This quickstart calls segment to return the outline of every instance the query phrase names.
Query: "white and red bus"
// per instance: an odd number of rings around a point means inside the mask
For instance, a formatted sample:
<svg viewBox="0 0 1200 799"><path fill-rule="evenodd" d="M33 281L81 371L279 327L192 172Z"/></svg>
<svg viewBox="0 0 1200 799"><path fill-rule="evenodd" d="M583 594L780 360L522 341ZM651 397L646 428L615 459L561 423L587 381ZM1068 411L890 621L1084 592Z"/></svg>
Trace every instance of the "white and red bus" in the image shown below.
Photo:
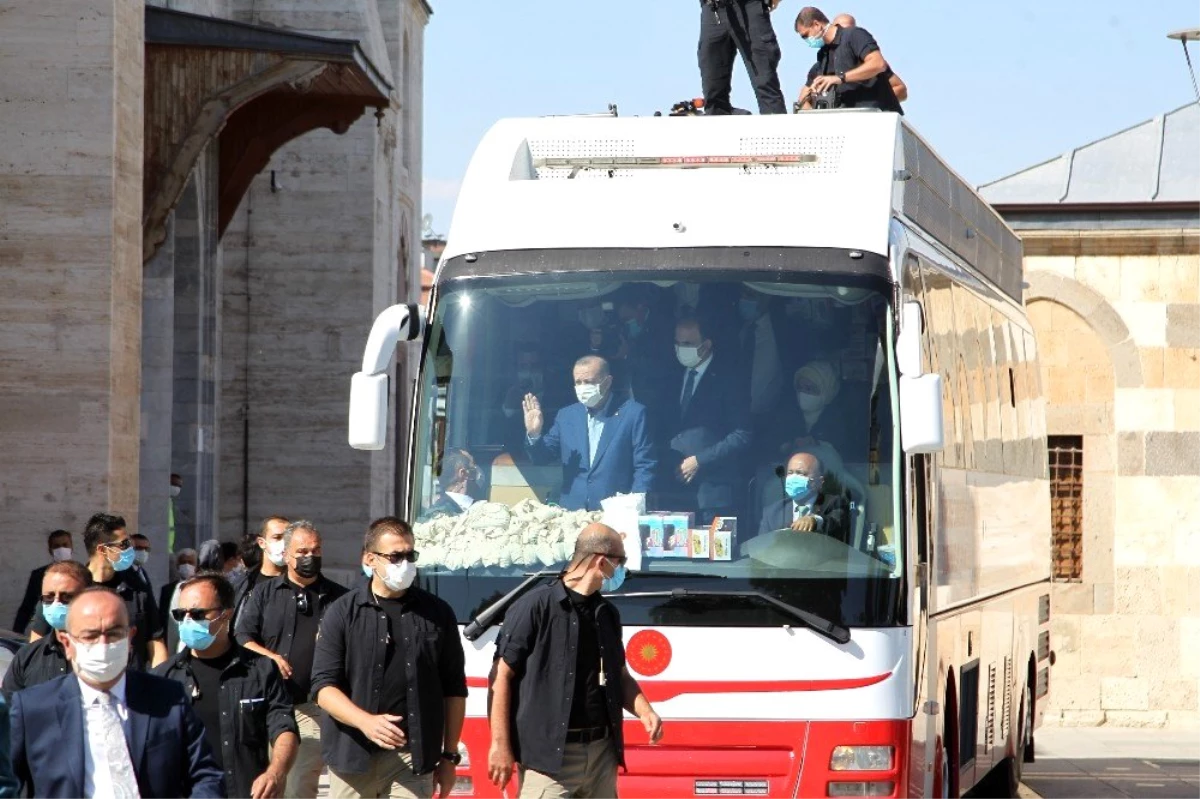
<svg viewBox="0 0 1200 799"><path fill-rule="evenodd" d="M465 177L428 313L396 305L378 318L351 393L350 443L377 450L386 439L391 358L398 339L420 339L420 361L409 432L406 510L416 522L422 584L452 605L464 629L470 690L458 795L499 796L487 779L486 681L503 612L514 596L560 569L587 508L560 507L563 474L590 464L533 464L527 457L519 396L537 393L550 426L555 411L573 402L571 364L594 351L609 360L617 391L646 406L659 469L636 524L620 516L634 568L613 600L624 621L629 666L665 721L665 737L654 747L630 717L622 796L957 796L986 779L1007 790L1028 756L1049 683L1049 509L1044 420L1035 341L1022 304L1021 243L994 212L897 115L868 111L830 111L778 117L517 119L498 122L481 142ZM723 480L711 480L730 539L722 540L680 500L672 469L682 446L662 422L679 396L683 370L671 360L675 318L698 312L725 380L738 381L748 428L722 451ZM804 533L773 529L765 510L784 500L784 465L795 450L818 455L826 475L823 494L841 498L846 514L835 531ZM465 455L480 468L469 485L449 485L443 466ZM683 530L674 549L651 537Z"/></svg>

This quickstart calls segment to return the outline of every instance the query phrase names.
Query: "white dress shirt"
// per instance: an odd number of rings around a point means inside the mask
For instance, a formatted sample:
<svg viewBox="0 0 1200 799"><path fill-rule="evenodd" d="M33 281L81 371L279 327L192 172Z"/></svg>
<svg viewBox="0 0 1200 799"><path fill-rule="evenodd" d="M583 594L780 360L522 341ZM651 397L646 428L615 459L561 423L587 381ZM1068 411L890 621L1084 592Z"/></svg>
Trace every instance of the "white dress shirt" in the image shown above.
<svg viewBox="0 0 1200 799"><path fill-rule="evenodd" d="M84 757L84 795L88 797L110 797L115 795L108 765L97 769L96 764L105 762L107 750L97 723L93 730L89 728L89 717L97 711L91 708L98 706L104 692L97 690L76 676L81 694L83 711ZM126 679L123 674L118 682L107 692L111 697L126 736L129 736L129 711L126 702Z"/></svg>
<svg viewBox="0 0 1200 799"><path fill-rule="evenodd" d="M468 509L474 504L475 500L467 495L449 491L443 493L464 511Z"/></svg>

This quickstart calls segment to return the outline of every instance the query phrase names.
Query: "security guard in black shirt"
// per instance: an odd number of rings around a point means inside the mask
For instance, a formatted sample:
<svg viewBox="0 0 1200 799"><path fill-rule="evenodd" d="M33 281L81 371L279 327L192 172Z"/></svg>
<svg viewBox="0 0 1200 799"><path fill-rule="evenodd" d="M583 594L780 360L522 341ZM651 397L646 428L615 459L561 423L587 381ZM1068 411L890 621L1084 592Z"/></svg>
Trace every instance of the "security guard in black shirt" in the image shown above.
<svg viewBox="0 0 1200 799"><path fill-rule="evenodd" d="M190 579L181 586L178 606L170 612L179 627L181 641L188 647L154 670L155 675L182 682L200 719L215 760L223 770L230 796L270 799L282 796L286 778L298 750L298 732L291 699L274 663L237 645L231 638L229 627L235 603L235 589L223 576L209 572Z"/></svg>
<svg viewBox="0 0 1200 799"><path fill-rule="evenodd" d="M730 97L733 65L735 53L740 53L749 74L761 114L784 114L786 109L777 71L781 53L769 16L781 0L701 0L701 21L698 52L706 115L727 115L733 113Z"/></svg>
<svg viewBox="0 0 1200 799"><path fill-rule="evenodd" d="M3 679L2 690L6 699L10 699L13 693L69 673L71 668L62 645L56 634L51 633L20 649L13 659ZM67 608L75 596L91 584L91 575L83 565L73 561L62 561L47 567L40 583L40 599L42 615L54 631L65 629Z"/></svg>
<svg viewBox="0 0 1200 799"><path fill-rule="evenodd" d="M815 96L832 90L836 95L836 108L877 108L884 111L904 113L888 79L889 69L878 44L868 31L860 27L844 28L831 23L824 13L814 7L805 7L797 14L795 30L811 48L818 49L815 76L811 71L809 87ZM807 93L801 93L801 104L808 98Z"/></svg>

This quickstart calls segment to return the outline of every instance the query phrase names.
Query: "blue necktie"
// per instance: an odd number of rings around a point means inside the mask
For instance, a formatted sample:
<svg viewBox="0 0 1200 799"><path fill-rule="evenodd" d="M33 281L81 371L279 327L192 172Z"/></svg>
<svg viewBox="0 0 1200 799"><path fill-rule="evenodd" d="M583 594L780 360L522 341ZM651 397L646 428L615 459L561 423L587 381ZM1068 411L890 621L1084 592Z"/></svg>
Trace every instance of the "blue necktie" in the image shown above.
<svg viewBox="0 0 1200 799"><path fill-rule="evenodd" d="M687 410L693 395L697 374L696 369L689 369L687 374L683 391L683 396L681 402L681 412L685 414Z"/></svg>

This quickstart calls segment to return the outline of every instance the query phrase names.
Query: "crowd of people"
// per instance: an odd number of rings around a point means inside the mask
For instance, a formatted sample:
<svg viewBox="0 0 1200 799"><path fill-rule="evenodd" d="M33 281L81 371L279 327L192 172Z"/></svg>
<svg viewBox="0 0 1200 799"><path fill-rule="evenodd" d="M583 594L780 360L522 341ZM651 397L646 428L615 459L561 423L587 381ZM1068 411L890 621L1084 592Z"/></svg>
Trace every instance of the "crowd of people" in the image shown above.
<svg viewBox="0 0 1200 799"><path fill-rule="evenodd" d="M907 87L886 61L876 39L849 14L839 14L831 20L819 9L808 5L799 11L794 23L794 30L817 55L793 108L798 111L815 108L875 108L902 113L900 103L908 97ZM736 113L730 99L734 55L740 53L748 73L761 114L787 113L778 75L781 52L770 17L781 0L701 0L701 17L698 53L706 115L724 115Z"/></svg>
<svg viewBox="0 0 1200 799"><path fill-rule="evenodd" d="M215 541L176 553L177 581L164 586L156 603L124 519L104 513L93 516L83 531L87 565L71 559L71 533L59 529L49 535L51 563L36 570L33 640L18 651L3 681L0 730L0 797L313 797L327 768L330 797L448 797L456 782L467 693L464 652L457 620L448 604L414 584L419 553L410 524L393 516L372 521L363 538L360 579L343 587L322 574L322 535L312 521L269 517L240 551ZM501 786L518 774L521 795L614 795L617 766L622 760L621 711L626 708L642 720L652 742L661 736L661 722L624 666L619 618L599 594L625 566L621 536L601 524L582 529L571 562L554 588L535 592L512 609L496 652L497 672L490 771ZM589 623L572 627L570 642L544 631L542 615L574 612ZM565 720L562 728L542 726L548 705ZM575 667L548 669L547 652ZM542 702L548 695L572 701ZM546 601L568 596L569 605Z"/></svg>

